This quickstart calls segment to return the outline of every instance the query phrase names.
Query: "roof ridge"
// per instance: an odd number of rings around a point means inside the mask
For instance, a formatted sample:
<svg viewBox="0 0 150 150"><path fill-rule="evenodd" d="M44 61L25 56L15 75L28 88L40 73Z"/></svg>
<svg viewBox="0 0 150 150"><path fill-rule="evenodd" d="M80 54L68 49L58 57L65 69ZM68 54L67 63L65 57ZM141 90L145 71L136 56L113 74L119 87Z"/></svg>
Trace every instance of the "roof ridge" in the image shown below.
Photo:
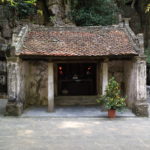
<svg viewBox="0 0 150 150"><path fill-rule="evenodd" d="M119 29L123 28L119 26L121 25L117 24L105 26L100 25L98 26L62 26L58 27L48 26L41 25L29 24L29 28L32 30L30 31L35 30L40 30L38 31L43 30L41 31L45 30L43 31L48 30L61 30L61 29L65 30L63 29L68 30L66 29L73 30L80 30L78 31L82 30L95 29L111 29L111 28L115 29Z"/></svg>
<svg viewBox="0 0 150 150"><path fill-rule="evenodd" d="M124 28L132 43L132 44L134 47L137 53L141 55L144 55L144 42L143 33L140 33L136 35L135 34L131 28L129 24L129 22L130 18L123 18L124 22Z"/></svg>

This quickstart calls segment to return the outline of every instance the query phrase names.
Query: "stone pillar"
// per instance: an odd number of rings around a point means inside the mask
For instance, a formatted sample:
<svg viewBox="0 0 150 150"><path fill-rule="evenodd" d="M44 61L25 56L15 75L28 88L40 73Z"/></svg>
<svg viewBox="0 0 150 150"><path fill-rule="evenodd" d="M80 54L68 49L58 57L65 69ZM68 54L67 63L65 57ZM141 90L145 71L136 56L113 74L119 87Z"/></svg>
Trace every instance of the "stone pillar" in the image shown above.
<svg viewBox="0 0 150 150"><path fill-rule="evenodd" d="M48 112L50 112L54 111L54 64L50 62L49 64L48 62Z"/></svg>
<svg viewBox="0 0 150 150"><path fill-rule="evenodd" d="M20 99L20 80L21 82L20 77L20 69L19 58L15 57L11 57L7 58L7 75L8 73L7 77L8 91L8 102L6 106L6 115L17 116L22 114L23 110L23 105Z"/></svg>
<svg viewBox="0 0 150 150"><path fill-rule="evenodd" d="M138 35L137 33L138 42L139 40L138 44L139 42L139 46L140 48L138 53L141 55L144 55L144 37L143 33L139 33Z"/></svg>
<svg viewBox="0 0 150 150"><path fill-rule="evenodd" d="M135 98L133 106L133 112L138 116L148 116L148 105L147 101L146 84L146 64L145 57L143 56L139 56L135 57L133 66L135 79L134 78L135 86L135 91L132 92L135 92L134 98L135 96Z"/></svg>
<svg viewBox="0 0 150 150"><path fill-rule="evenodd" d="M107 59L103 61L105 62L103 62L101 67L102 67L101 71L102 69L102 95L106 94L105 93L106 87L108 83L108 60Z"/></svg>

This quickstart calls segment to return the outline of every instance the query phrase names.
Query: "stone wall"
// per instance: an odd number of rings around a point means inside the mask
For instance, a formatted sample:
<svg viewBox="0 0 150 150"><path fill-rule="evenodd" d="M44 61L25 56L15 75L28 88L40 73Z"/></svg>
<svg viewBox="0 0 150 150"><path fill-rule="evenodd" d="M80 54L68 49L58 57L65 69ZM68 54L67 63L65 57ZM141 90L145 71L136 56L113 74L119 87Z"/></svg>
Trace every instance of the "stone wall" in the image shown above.
<svg viewBox="0 0 150 150"><path fill-rule="evenodd" d="M48 63L44 61L28 61L28 71L26 73L26 105L47 105L48 101Z"/></svg>
<svg viewBox="0 0 150 150"><path fill-rule="evenodd" d="M108 75L110 80L111 77L115 77L116 81L120 84L121 90L122 95L126 94L124 92L125 88L124 85L125 87L124 78L124 62L120 60L116 61L109 61L108 72L110 73Z"/></svg>

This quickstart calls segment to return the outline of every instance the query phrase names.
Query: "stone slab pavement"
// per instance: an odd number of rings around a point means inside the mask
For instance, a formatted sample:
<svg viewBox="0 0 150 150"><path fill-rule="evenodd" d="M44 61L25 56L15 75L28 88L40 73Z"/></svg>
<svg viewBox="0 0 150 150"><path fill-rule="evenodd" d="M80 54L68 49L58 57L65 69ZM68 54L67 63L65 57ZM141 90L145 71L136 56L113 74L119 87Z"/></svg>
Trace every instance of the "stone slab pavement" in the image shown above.
<svg viewBox="0 0 150 150"><path fill-rule="evenodd" d="M24 118L4 117L0 117L0 150L109 150L107 149L115 150L150 150L150 118L119 118L115 119L99 118L51 118L47 117L41 118Z"/></svg>
<svg viewBox="0 0 150 150"><path fill-rule="evenodd" d="M57 118L53 118L49 116L41 117L6 117L0 114L0 150L109 150L107 149L116 150L150 150L150 118L130 117L122 117L114 119L111 119L99 117L94 118L90 117L85 117L79 118L81 117ZM4 108L1 104L1 112L4 113ZM5 104L4 100L2 103Z"/></svg>

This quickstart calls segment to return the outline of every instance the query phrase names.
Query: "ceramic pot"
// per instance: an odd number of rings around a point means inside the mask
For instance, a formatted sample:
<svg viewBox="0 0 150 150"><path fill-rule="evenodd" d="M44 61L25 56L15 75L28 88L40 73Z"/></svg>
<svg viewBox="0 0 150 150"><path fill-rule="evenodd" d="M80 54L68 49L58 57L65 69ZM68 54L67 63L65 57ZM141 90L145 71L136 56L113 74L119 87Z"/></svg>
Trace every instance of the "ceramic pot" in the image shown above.
<svg viewBox="0 0 150 150"><path fill-rule="evenodd" d="M116 110L112 109L108 110L108 117L111 118L115 118L116 116Z"/></svg>

